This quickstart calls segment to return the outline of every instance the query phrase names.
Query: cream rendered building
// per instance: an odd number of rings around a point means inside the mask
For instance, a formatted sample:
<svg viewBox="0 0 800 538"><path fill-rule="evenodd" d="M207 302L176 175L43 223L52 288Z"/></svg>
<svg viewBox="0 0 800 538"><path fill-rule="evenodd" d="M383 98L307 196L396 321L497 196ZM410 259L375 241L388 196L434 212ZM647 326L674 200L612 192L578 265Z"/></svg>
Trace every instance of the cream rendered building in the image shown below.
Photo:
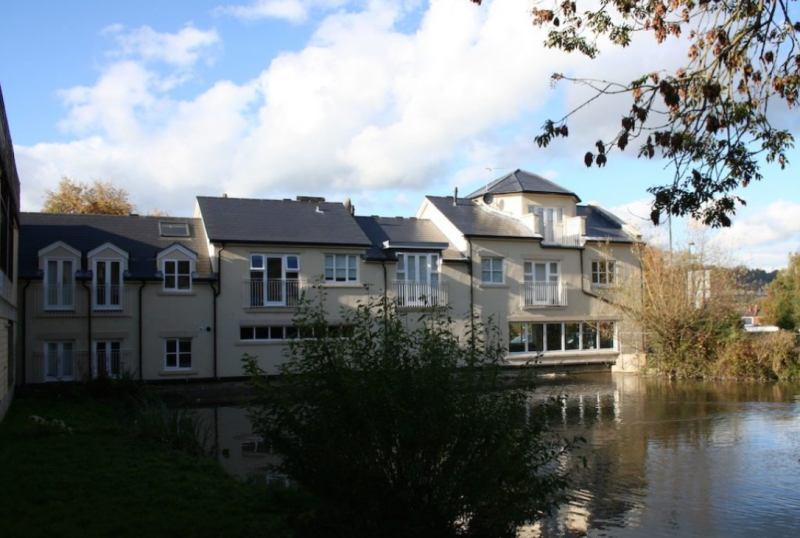
<svg viewBox="0 0 800 538"><path fill-rule="evenodd" d="M19 219L19 183L1 88L0 91L0 421L4 416L12 399L16 382L14 357L16 348L15 327L17 323L17 279L16 272L18 223Z"/></svg>
<svg viewBox="0 0 800 538"><path fill-rule="evenodd" d="M456 330L465 335L471 312L498 324L508 344L508 364L522 366L532 360L554 364L590 363L627 364L638 351L620 339L620 318L596 294L616 282L619 274L638 270L632 247L640 240L635 230L595 205L582 205L575 194L536 175L517 170L466 198L426 196L414 218L355 216L352 206L306 196L291 201L198 196L194 218L117 217L23 214L21 267L25 318L22 333L25 383L86 379L93 376L129 374L144 381L242 378L242 355L253 355L271 375L286 358L287 340L301 337L293 323L300 297L325 293L329 332L341 331L341 313L372 296L396 299L400 312L413 313L446 306L459 321Z"/></svg>

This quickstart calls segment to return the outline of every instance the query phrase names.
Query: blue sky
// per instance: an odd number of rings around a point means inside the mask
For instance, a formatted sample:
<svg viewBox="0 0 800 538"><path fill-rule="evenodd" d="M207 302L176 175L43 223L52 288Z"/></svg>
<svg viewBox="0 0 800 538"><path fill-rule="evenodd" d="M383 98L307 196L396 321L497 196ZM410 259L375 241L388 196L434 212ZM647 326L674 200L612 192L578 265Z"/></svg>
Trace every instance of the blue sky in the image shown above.
<svg viewBox="0 0 800 538"><path fill-rule="evenodd" d="M594 140L611 135L604 125L617 125L621 103L605 102L591 107L570 124L572 136L543 151L532 142L545 118L556 117L586 94L567 86L549 87L553 71L627 79L662 66L672 67L686 54L681 42L659 47L649 41L637 42L628 50L608 50L595 62L542 48L543 34L530 24L528 0L495 0L478 7L466 0L290 0L98 1L62 1L11 2L3 8L4 31L0 36L0 75L23 187L23 211L39 210L44 192L65 175L82 181L107 180L127 189L141 212L158 208L176 215L191 214L196 194L281 198L305 194L323 195L333 200L353 199L359 214L412 215L425 194L467 193L517 167L540 173L577 192L584 201L596 201L652 232L633 215L647 216L648 187L672 178L659 162L639 162L633 152L614 156L603 170L584 168L581 157ZM800 250L800 196L794 167L782 173L772 167L765 169L767 179L742 191L749 205L740 211L733 227L714 237L717 244L736 248L739 259L753 266L784 266L788 252Z"/></svg>

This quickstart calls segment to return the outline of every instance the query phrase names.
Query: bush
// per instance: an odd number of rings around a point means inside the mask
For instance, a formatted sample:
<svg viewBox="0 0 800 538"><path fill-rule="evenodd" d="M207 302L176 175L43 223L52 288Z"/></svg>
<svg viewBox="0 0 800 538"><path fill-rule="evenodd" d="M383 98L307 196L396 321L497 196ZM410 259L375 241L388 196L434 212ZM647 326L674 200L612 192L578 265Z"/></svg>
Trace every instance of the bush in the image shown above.
<svg viewBox="0 0 800 538"><path fill-rule="evenodd" d="M741 333L724 344L719 355L719 359L714 366L713 374L718 377L764 379L796 379L800 373L800 360L798 350L798 345L795 335L787 331L780 331L773 333L753 334Z"/></svg>
<svg viewBox="0 0 800 538"><path fill-rule="evenodd" d="M209 432L207 426L201 418L190 410L173 408L168 407L160 398L153 396L147 396L137 399L133 432L135 438L166 446L176 450L181 450L196 455L206 455Z"/></svg>
<svg viewBox="0 0 800 538"><path fill-rule="evenodd" d="M568 476L558 462L575 441L559 441L547 436L544 418L529 408L527 388L505 389L499 375L504 349L496 329L476 324L464 342L455 337L453 320L432 314L409 324L387 301L373 300L341 314L346 336L328 337L324 298L313 304L304 302L296 319L301 334L314 334L318 337L291 341L288 361L280 367L281 379L269 382L253 356L243 359L265 407L253 414L254 427L283 459L279 469L318 499L317 517L306 531L311 535L383 536L492 537L515 536L518 526L549 514L563 500Z"/></svg>

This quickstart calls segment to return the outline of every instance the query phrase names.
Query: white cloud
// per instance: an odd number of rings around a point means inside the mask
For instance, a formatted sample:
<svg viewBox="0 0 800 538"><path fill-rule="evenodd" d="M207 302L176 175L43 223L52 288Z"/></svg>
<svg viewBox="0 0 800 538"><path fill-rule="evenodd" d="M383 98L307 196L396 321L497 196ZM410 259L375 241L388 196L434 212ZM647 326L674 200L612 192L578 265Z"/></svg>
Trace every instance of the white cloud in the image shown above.
<svg viewBox="0 0 800 538"><path fill-rule="evenodd" d="M781 267L786 265L789 253L800 251L800 203L783 200L778 200L765 207L747 209L733 221L732 226L721 230L715 234L712 243L721 248L736 251L742 262L756 267L773 268Z"/></svg>
<svg viewBox="0 0 800 538"><path fill-rule="evenodd" d="M111 52L110 56L134 57L146 61L158 61L179 67L187 68L193 65L203 56L207 56L222 42L216 30L200 30L190 24L175 33L161 33L154 30L150 26L145 26L125 32L123 25L115 24L104 29L102 33L113 36L119 48Z"/></svg>
<svg viewBox="0 0 800 538"><path fill-rule="evenodd" d="M312 10L330 10L343 6L348 0L256 0L246 5L236 4L217 7L214 11L219 15L227 15L246 20L253 20L269 18L282 19L295 23L301 23L307 20Z"/></svg>
<svg viewBox="0 0 800 538"><path fill-rule="evenodd" d="M544 31L531 27L529 0L505 0L485 3L480 8L464 0L431 0L416 31L400 32L408 4L377 0L327 14L304 49L274 57L257 78L241 85L221 80L191 99L178 98L174 90L191 67L222 44L218 34L188 26L172 34L154 32L146 27L126 33L119 25L107 30L120 47L94 83L61 92L68 110L61 126L77 138L70 142L17 147L21 171L37 187L55 186L61 174L82 180L97 178L112 180L129 189L143 210L154 205L175 213L189 213L194 195L227 192L232 195L272 197L300 192L308 194L346 193L363 204L380 191L425 191L484 183L498 176L486 171L487 166L519 167L521 156L534 150L529 133L507 142L498 133L542 109L555 94L548 87L551 72L573 68L576 56L543 49ZM41 206L36 194L25 199L27 211ZM449 173L455 166L464 170L454 176ZM611 54L606 67L619 62Z"/></svg>

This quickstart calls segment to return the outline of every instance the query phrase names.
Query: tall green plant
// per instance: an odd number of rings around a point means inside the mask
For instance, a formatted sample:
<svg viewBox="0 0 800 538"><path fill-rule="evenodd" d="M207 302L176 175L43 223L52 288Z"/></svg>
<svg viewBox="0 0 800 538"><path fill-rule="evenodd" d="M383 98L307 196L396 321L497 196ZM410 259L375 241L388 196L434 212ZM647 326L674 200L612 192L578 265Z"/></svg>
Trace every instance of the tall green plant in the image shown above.
<svg viewBox="0 0 800 538"><path fill-rule="evenodd" d="M767 289L767 296L763 301L764 316L767 322L788 330L793 330L800 327L800 254L796 253L789 256L789 262L786 268L779 271L778 275Z"/></svg>
<svg viewBox="0 0 800 538"><path fill-rule="evenodd" d="M245 355L245 367L259 393L264 407L253 415L255 431L263 435L282 458L280 469L306 489L320 502L312 533L354 536L475 536L497 537L514 536L518 526L549 514L563 499L568 476L559 461L574 441L558 440L548 435L541 412L530 411L525 387L507 388L502 381L500 367L504 352L496 327L476 324L463 341L454 335L454 321L447 316L432 315L409 321L388 301L371 299L356 308L341 313L342 330L331 332L323 299L313 303L304 302L295 321L303 338L290 342L289 359L280 369L280 380L268 380L253 357Z"/></svg>

